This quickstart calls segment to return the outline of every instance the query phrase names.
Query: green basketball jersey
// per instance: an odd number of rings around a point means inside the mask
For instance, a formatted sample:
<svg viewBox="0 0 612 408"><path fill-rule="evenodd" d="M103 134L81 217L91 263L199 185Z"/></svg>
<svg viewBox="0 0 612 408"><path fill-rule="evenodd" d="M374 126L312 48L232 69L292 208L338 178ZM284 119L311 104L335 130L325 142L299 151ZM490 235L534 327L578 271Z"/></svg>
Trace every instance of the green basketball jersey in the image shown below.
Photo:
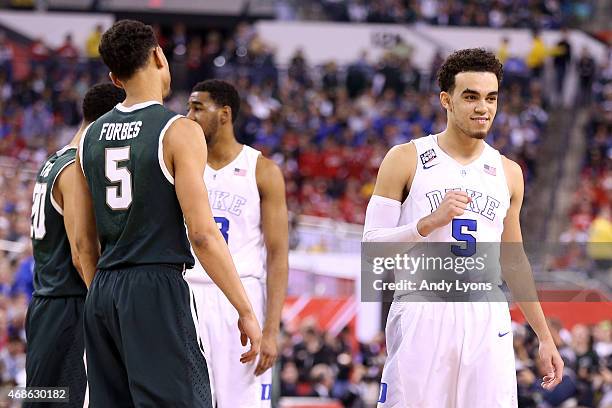
<svg viewBox="0 0 612 408"><path fill-rule="evenodd" d="M167 109L157 102L150 101L127 108L120 104L91 124L81 142L81 162L93 199L97 230L101 246L101 256L97 265L99 269L114 269L146 264L184 264L190 269L194 262L186 232L183 214L176 195L173 177L169 174L163 159L163 138L170 125L181 116Z"/></svg>
<svg viewBox="0 0 612 408"><path fill-rule="evenodd" d="M87 292L85 285L72 262L70 245L64 224L63 211L54 199L52 194L54 183L61 172L69 165L75 161L76 148L66 147L49 157L37 174L33 195L31 234L35 264L33 282L35 295L42 296L85 296Z"/></svg>

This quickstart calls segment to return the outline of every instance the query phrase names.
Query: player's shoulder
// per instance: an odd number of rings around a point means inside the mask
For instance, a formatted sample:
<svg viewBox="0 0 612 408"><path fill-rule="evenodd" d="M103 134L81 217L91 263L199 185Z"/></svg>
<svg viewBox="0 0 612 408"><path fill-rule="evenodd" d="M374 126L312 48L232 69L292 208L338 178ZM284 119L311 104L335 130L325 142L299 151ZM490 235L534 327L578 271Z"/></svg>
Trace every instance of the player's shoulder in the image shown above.
<svg viewBox="0 0 612 408"><path fill-rule="evenodd" d="M174 135L178 135L182 138L199 137L204 137L203 131L199 124L194 121L187 118L181 115L175 115L176 119L174 119L168 128L166 134L170 139Z"/></svg>
<svg viewBox="0 0 612 408"><path fill-rule="evenodd" d="M386 163L392 162L394 164L399 164L408 162L409 163L413 160L415 160L417 151L415 143L411 140L410 142L399 144L392 147L387 153L383 161Z"/></svg>
<svg viewBox="0 0 612 408"><path fill-rule="evenodd" d="M279 186L284 183L284 179L282 171L279 165L271 159L266 157L262 154L259 154L257 158L256 169L256 182L259 190L266 189L266 187L278 185Z"/></svg>
<svg viewBox="0 0 612 408"><path fill-rule="evenodd" d="M282 177L282 172L279 165L271 159L266 157L262 154L259 154L257 158L256 169L256 173L259 180L259 176L263 177L267 177L281 175Z"/></svg>
<svg viewBox="0 0 612 408"><path fill-rule="evenodd" d="M504 169L504 170L508 177L513 178L523 178L523 174L521 166L516 162L508 158L504 155L500 155Z"/></svg>

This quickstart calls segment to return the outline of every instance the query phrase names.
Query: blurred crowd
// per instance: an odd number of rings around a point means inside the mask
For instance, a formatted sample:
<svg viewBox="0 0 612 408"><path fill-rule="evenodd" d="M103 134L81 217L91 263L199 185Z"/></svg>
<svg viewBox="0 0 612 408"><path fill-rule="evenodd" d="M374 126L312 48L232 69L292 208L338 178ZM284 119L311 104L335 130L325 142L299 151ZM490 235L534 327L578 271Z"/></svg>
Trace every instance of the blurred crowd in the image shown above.
<svg viewBox="0 0 612 408"><path fill-rule="evenodd" d="M518 387L519 407L524 408L572 407L597 408L608 408L612 406L612 320L606 320L590 327L578 323L569 330L563 327L560 321L551 317L548 322L556 345L564 361L565 366L561 383L553 390L545 390L541 387L542 377L547 374L538 356L538 339L528 326L514 325L514 345Z"/></svg>
<svg viewBox="0 0 612 408"><path fill-rule="evenodd" d="M282 335L279 364L280 374L280 391L282 396L312 396L331 397L341 401L345 408L364 408L374 406L378 397L380 377L386 354L383 332L367 343L356 342L347 329L335 337L318 329L312 321L305 320L299 329L283 330ZM550 392L541 387L542 377L547 374L538 358L538 339L528 325L513 323L514 346L520 408L546 408L559 407L608 408L612 405L612 320L606 320L589 327L581 324L576 324L570 329L564 328L559 320L552 318L548 321L555 342L565 363L562 383Z"/></svg>
<svg viewBox="0 0 612 408"><path fill-rule="evenodd" d="M558 28L562 26L575 25L586 21L593 16L595 2L588 0L524 0L520 1L498 0L493 1L473 0L350 0L346 1L330 0L282 0L277 3L277 18L288 20L294 19L325 20L348 22L391 23L412 23L423 22L436 25L493 27L498 28L506 27L521 28Z"/></svg>
<svg viewBox="0 0 612 408"><path fill-rule="evenodd" d="M585 127L586 141L586 153L583 159L581 172L577 188L571 199L570 222L567 230L561 235L560 240L568 246L564 256L559 259L559 264L553 267L590 269L579 264L586 258L581 255L586 252L593 261L596 270L612 270L612 56L605 64L591 83L591 98ZM608 283L612 286L612 275Z"/></svg>

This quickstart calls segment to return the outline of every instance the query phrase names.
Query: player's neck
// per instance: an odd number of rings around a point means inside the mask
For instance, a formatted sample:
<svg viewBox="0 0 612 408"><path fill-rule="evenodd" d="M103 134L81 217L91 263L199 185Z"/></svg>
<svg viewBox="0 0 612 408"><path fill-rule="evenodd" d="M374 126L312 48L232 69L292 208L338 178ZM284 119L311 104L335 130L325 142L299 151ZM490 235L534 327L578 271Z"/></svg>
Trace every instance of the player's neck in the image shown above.
<svg viewBox="0 0 612 408"><path fill-rule="evenodd" d="M161 83L159 86L151 86L151 80L150 76L136 74L133 78L126 82L124 87L126 94L126 99L122 103L123 106L128 107L141 103L151 101L156 101L163 104L163 96Z"/></svg>
<svg viewBox="0 0 612 408"><path fill-rule="evenodd" d="M459 161L469 161L480 155L484 147L484 140L471 137L460 130L447 127L448 128L437 136L438 145L451 157Z"/></svg>
<svg viewBox="0 0 612 408"><path fill-rule="evenodd" d="M84 133L85 130L90 123L91 122L87 122L83 121L75 135L69 144L70 147L78 147L80 143L81 138Z"/></svg>
<svg viewBox="0 0 612 408"><path fill-rule="evenodd" d="M239 155L243 148L243 145L237 142L233 134L223 134L213 143L208 145L208 156L207 161L208 165L214 169L220 169L230 163Z"/></svg>

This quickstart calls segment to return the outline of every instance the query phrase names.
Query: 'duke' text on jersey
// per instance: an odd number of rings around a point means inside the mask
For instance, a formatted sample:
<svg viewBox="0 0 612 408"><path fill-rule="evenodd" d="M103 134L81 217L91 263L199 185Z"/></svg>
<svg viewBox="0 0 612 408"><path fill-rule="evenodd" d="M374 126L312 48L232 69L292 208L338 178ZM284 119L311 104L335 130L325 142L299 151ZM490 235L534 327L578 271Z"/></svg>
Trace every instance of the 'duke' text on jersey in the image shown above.
<svg viewBox="0 0 612 408"><path fill-rule="evenodd" d="M467 211L480 214L486 218L492 221L495 219L497 210L500 206L500 201L495 198L488 195L484 196L481 192L469 189L454 188L452 189L447 189L443 192L439 190L434 190L425 194L429 201L431 209L431 212L435 211L439 206L443 200L445 193L452 191L465 191L471 199L466 208Z"/></svg>
<svg viewBox="0 0 612 408"><path fill-rule="evenodd" d="M103 136L107 141L118 140L126 140L138 137L142 124L142 121L133 121L135 122L117 123L104 123L101 130L100 135L98 140L102 140Z"/></svg>
<svg viewBox="0 0 612 408"><path fill-rule="evenodd" d="M222 211L226 211L234 215L238 216L242 213L241 207L247 203L247 199L241 196L223 191L215 190L209 190L209 200L211 204L212 209Z"/></svg>

